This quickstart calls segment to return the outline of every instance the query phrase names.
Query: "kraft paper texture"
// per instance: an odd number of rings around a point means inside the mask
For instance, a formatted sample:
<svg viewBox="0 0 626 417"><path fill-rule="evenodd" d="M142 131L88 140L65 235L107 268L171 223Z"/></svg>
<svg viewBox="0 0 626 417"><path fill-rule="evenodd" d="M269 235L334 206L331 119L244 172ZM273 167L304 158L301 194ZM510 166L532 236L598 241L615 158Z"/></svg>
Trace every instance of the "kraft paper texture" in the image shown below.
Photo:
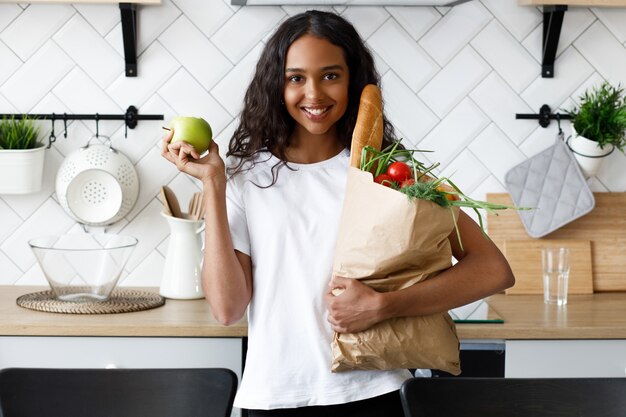
<svg viewBox="0 0 626 417"><path fill-rule="evenodd" d="M333 267L333 275L358 279L380 292L402 289L434 276L451 266L452 253L448 238L454 227L454 221L450 210L424 200L411 200L404 194L373 182L371 173L350 167ZM354 369L377 370L404 368L439 369L455 375L460 374L459 343L454 323L447 312L433 315L396 318L383 321L364 331L356 333L335 333L332 342L333 359L331 370L337 372ZM454 208L456 218L459 209Z"/></svg>

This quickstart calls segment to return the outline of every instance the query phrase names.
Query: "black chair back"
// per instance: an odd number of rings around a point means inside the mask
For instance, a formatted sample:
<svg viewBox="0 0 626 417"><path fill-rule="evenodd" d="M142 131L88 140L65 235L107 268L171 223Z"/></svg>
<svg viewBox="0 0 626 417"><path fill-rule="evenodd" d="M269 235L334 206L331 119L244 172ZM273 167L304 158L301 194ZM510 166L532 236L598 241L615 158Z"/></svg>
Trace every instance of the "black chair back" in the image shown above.
<svg viewBox="0 0 626 417"><path fill-rule="evenodd" d="M406 417L622 417L626 416L626 378L544 378L540 379L496 378L412 378L404 383L400 392Z"/></svg>
<svg viewBox="0 0 626 417"><path fill-rule="evenodd" d="M5 417L136 417L140 416L161 417L230 417L238 380L233 371L219 368L207 369L62 369L8 368L0 371L0 416Z"/></svg>

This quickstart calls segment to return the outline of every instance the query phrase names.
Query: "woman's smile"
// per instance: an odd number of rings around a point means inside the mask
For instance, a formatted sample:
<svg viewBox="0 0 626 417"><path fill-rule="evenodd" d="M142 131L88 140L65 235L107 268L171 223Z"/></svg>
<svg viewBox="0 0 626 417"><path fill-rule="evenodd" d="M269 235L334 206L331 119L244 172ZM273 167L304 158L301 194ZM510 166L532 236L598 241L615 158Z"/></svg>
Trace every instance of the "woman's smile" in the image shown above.
<svg viewBox="0 0 626 417"><path fill-rule="evenodd" d="M308 118L314 121L319 121L323 119L323 118L327 116L329 109L333 106L326 106L322 107L302 107L302 109L305 113Z"/></svg>

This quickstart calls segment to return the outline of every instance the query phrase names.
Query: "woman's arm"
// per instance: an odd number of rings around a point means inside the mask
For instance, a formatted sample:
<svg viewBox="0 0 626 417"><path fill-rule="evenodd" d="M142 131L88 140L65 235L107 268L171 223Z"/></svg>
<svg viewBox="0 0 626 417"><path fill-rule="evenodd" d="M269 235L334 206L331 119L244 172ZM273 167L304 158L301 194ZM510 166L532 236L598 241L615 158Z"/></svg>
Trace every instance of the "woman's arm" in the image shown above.
<svg viewBox="0 0 626 417"><path fill-rule="evenodd" d="M345 290L338 296L332 296L331 291L327 296L330 323L336 332L354 332L366 329L380 321L394 317L426 315L442 312L464 305L504 290L514 284L514 277L506 259L492 241L484 236L478 225L467 215L460 210L458 225L464 249L460 249L455 230L450 234L449 238L454 256L458 261L454 266L442 272L432 279L425 280L405 289L384 293L379 293L357 280L335 277L330 284L331 290L338 287Z"/></svg>
<svg viewBox="0 0 626 417"><path fill-rule="evenodd" d="M162 156L177 166L178 169L202 181L205 203L205 244L202 274L202 283L205 297L211 306L212 312L217 321L225 325L233 324L242 318L250 301L252 293L252 284L251 261L249 256L234 250L229 229L226 205L226 179L224 163L219 156L218 144L211 142L208 154L201 158L192 146L184 142L169 143L172 135L173 131L162 141Z"/></svg>

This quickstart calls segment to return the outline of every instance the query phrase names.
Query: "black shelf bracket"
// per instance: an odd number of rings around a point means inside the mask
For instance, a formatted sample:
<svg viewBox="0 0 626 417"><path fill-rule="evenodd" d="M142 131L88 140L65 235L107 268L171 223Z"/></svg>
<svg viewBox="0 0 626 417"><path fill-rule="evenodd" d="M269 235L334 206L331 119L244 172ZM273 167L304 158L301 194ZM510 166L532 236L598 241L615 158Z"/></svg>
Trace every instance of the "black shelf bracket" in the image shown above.
<svg viewBox="0 0 626 417"><path fill-rule="evenodd" d="M568 8L568 6L544 6L543 11L543 28L542 51L542 78L554 78L554 63L559 41L564 15Z"/></svg>
<svg viewBox="0 0 626 417"><path fill-rule="evenodd" d="M550 107L546 104L542 105L538 114L516 114L516 119L534 120L538 120L539 125L544 128L548 127L551 120L568 120L572 118L569 114L565 114L557 113L553 114Z"/></svg>
<svg viewBox="0 0 626 417"><path fill-rule="evenodd" d="M123 38L125 65L125 73L127 77L137 77L137 12L136 14L137 5L134 3L119 3Z"/></svg>
<svg viewBox="0 0 626 417"><path fill-rule="evenodd" d="M56 139L54 132L54 125L56 120L63 120L65 127L64 137L67 137L67 120L96 120L96 136L98 136L98 122L102 120L123 120L125 124L125 138L129 128L134 129L137 125L138 120L164 120L163 114L144 114L140 115L136 107L131 105L124 114L72 114L62 113L40 114L0 114L0 119L7 118L22 119L26 117L34 119L45 120L50 120L52 123L52 129L48 143L48 149Z"/></svg>

